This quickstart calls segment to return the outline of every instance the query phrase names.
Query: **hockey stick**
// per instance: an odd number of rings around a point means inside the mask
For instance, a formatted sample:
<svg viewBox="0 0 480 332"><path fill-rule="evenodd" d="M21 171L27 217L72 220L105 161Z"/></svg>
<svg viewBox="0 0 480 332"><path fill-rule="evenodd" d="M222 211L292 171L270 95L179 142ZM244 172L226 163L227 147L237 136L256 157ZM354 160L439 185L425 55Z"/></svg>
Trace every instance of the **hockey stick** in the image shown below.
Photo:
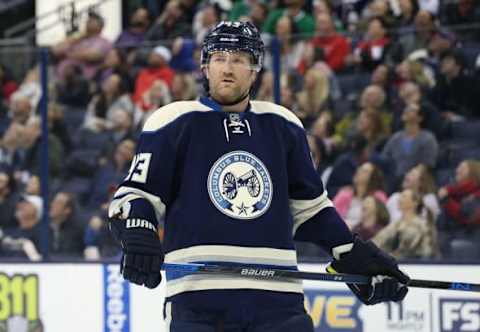
<svg viewBox="0 0 480 332"><path fill-rule="evenodd" d="M335 274L287 270L266 268L231 266L212 265L202 264L186 264L164 263L161 269L189 273L218 274L257 279L269 279L273 280L282 279L312 280L336 282L360 284L365 284L370 283L370 277L360 275L346 274ZM411 279L408 285L409 287L437 289L456 290L474 292L480 292L480 284L476 284L460 282L453 282L426 280Z"/></svg>

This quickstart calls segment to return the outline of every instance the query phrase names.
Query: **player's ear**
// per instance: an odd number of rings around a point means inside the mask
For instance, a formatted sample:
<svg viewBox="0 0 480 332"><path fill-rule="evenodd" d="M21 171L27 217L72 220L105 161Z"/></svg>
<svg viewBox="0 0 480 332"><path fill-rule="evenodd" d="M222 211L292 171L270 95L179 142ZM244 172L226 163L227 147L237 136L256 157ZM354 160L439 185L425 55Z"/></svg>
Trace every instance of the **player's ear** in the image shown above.
<svg viewBox="0 0 480 332"><path fill-rule="evenodd" d="M259 73L255 70L252 70L251 81L251 85L253 85L257 78L258 74Z"/></svg>
<svg viewBox="0 0 480 332"><path fill-rule="evenodd" d="M203 73L207 79L209 78L208 75L208 71L207 66L202 66L201 70L202 70Z"/></svg>

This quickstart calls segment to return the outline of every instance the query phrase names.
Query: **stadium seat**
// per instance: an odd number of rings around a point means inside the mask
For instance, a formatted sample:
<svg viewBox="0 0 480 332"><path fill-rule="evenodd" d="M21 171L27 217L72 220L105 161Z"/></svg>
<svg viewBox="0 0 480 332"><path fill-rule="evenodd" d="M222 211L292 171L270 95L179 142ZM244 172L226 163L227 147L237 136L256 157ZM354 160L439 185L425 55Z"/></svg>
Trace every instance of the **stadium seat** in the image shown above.
<svg viewBox="0 0 480 332"><path fill-rule="evenodd" d="M450 129L450 135L453 140L472 140L476 142L480 142L480 121L462 121L460 122L452 122Z"/></svg>

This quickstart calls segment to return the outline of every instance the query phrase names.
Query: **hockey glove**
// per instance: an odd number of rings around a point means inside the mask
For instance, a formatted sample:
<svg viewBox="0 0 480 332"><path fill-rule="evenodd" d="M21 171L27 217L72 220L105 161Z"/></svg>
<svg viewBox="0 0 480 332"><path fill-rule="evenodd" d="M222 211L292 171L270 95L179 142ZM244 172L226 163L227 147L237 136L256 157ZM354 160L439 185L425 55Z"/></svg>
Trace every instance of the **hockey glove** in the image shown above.
<svg viewBox="0 0 480 332"><path fill-rule="evenodd" d="M352 291L364 304L369 305L387 301L400 301L404 299L408 291L407 285L410 278L399 269L396 260L391 256L381 250L372 241L364 242L359 238L355 236L353 246L350 250L343 253L335 252L338 247L333 249L334 255L334 259L327 268L327 272L332 273L340 273L366 275L372 277L371 283L363 285L359 284L347 284Z"/></svg>
<svg viewBox="0 0 480 332"><path fill-rule="evenodd" d="M154 210L150 203L143 199L135 199L122 205L116 213L111 213L112 215L109 220L109 226L116 239L121 243L123 253L121 261L121 272L124 278L129 281L139 285L143 285L149 288L155 288L161 281L160 269L164 259L163 251L156 227L157 224Z"/></svg>

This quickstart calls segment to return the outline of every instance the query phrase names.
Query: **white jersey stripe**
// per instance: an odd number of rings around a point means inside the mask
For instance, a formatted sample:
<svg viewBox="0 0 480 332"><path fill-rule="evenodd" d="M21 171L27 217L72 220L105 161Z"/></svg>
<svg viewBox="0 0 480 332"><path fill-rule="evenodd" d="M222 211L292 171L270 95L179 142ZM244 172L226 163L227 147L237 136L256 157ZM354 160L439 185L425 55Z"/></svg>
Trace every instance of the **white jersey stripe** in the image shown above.
<svg viewBox="0 0 480 332"><path fill-rule="evenodd" d="M295 250L267 248L261 247L244 247L236 246L214 245L204 245L200 246L195 246L170 252L165 255L165 262L170 263L208 262L219 262L242 263L265 265L273 265L287 267L297 267L297 260Z"/></svg>
<svg viewBox="0 0 480 332"><path fill-rule="evenodd" d="M286 120L298 126L298 127L303 128L303 126L301 122L295 114L286 108L280 105L265 101L251 101L251 112L258 114L274 114L278 116L282 117Z"/></svg>
<svg viewBox="0 0 480 332"><path fill-rule="evenodd" d="M211 111L212 109L198 101L177 101L162 107L154 112L147 120L143 128L143 132L155 131L165 126L174 121L179 117L188 113L195 112L204 112Z"/></svg>
<svg viewBox="0 0 480 332"><path fill-rule="evenodd" d="M171 332L171 328L172 314L171 302L167 302L166 304L165 302L165 320L166 330L167 332Z"/></svg>
<svg viewBox="0 0 480 332"><path fill-rule="evenodd" d="M136 188L122 186L115 192L114 197L110 204L109 209L109 217L112 217L120 212L122 206L126 203L135 199L142 198L147 200L151 203L155 210L157 221L160 221L163 217L165 213L165 205L162 201L160 197L154 195Z"/></svg>
<svg viewBox="0 0 480 332"><path fill-rule="evenodd" d="M210 276L206 279L206 275L190 275L183 278L167 281L166 292L166 296L169 297L183 292L218 289L254 289L284 292L288 292L303 293L302 281L281 281L261 280L220 276Z"/></svg>
<svg viewBox="0 0 480 332"><path fill-rule="evenodd" d="M325 190L322 195L312 200L296 200L290 199L289 202L290 207L294 220L293 235L295 233L299 226L305 222L316 214L323 209L329 207L333 207L333 204L327 195L327 191Z"/></svg>

